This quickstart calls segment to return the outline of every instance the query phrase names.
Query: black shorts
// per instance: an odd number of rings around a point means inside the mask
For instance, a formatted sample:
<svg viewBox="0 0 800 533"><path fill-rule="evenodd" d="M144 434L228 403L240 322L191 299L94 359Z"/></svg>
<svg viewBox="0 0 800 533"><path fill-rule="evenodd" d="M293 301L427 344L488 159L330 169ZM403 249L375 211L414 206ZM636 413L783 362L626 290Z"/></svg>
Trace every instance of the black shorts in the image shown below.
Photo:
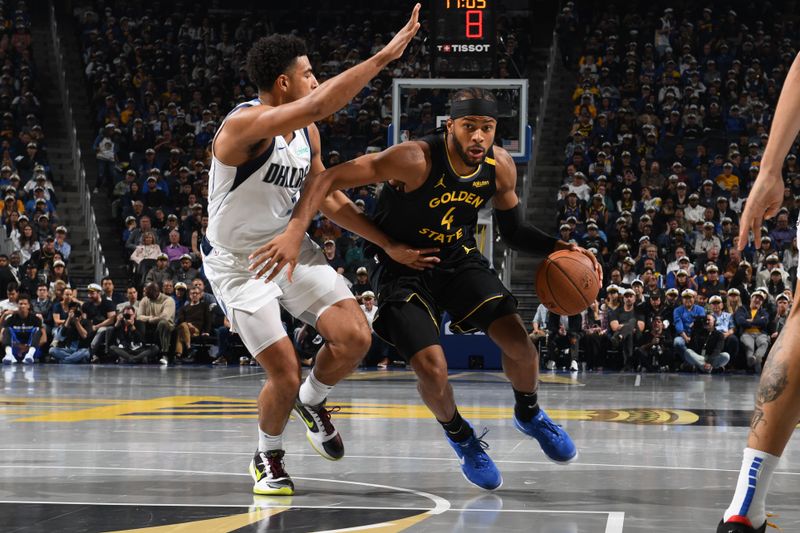
<svg viewBox="0 0 800 533"><path fill-rule="evenodd" d="M497 319L517 312L517 300L503 284L484 256L475 250L454 263L420 272L395 267L379 268L377 274L378 298L379 309L373 322L374 332L396 347L401 356L408 360L417 352L429 346L439 344L440 326L443 312L447 312L451 318L450 329L457 333L468 333L478 330L486 332L491 323Z"/></svg>

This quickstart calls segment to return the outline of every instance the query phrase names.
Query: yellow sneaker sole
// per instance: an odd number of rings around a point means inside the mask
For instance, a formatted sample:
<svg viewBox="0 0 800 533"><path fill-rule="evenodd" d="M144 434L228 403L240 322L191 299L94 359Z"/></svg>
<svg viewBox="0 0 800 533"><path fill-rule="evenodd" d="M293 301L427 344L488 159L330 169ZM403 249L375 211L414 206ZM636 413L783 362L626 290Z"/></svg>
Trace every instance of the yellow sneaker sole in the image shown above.
<svg viewBox="0 0 800 533"><path fill-rule="evenodd" d="M248 470L255 483L252 490L253 493L259 495L267 495L290 496L294 495L294 490L292 487L268 488L259 488L257 485L257 477L252 460L248 467Z"/></svg>

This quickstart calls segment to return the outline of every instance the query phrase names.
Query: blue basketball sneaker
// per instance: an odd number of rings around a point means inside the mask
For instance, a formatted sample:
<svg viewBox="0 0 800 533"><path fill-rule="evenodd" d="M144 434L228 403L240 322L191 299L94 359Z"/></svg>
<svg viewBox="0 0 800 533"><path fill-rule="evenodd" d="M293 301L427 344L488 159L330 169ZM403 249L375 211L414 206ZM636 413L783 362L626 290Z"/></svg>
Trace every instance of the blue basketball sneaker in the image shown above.
<svg viewBox="0 0 800 533"><path fill-rule="evenodd" d="M447 440L459 458L463 475L467 481L485 490L493 490L499 488L503 482L501 474L492 460L485 451L490 446L482 439L489 430L485 430L478 438L473 430L472 436L464 442L453 442L446 433Z"/></svg>
<svg viewBox="0 0 800 533"><path fill-rule="evenodd" d="M568 464L577 458L577 450L572 440L563 428L552 421L541 407L539 413L528 422L522 421L514 414L514 424L517 429L524 434L537 440L545 454L551 461L562 464Z"/></svg>

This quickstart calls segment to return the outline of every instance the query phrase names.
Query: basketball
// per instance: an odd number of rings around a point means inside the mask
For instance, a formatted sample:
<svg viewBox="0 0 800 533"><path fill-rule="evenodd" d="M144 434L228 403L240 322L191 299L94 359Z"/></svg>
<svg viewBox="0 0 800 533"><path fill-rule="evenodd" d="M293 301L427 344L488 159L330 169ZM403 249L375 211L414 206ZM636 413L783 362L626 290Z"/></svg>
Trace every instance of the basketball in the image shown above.
<svg viewBox="0 0 800 533"><path fill-rule="evenodd" d="M549 255L540 265L536 278L536 289L540 300L551 312L568 316L578 314L589 306L597 297L600 288L600 284L592 261L581 252L566 250L560 250Z"/></svg>

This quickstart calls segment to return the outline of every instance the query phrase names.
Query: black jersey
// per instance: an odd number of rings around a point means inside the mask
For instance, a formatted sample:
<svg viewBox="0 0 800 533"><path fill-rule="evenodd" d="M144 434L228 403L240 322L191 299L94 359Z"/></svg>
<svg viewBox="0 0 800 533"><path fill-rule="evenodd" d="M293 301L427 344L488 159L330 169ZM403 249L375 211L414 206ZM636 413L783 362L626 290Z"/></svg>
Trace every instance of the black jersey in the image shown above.
<svg viewBox="0 0 800 533"><path fill-rule="evenodd" d="M446 137L443 132L419 139L429 145L431 164L430 173L422 186L408 193L385 182L379 196L374 219L377 225L388 235L394 239L412 246L423 248L436 247L441 249L440 257L444 259L463 255L476 248L475 235L479 210L485 207L496 191L494 148L489 149L483 163L469 176L459 176L452 167L446 147Z"/></svg>

